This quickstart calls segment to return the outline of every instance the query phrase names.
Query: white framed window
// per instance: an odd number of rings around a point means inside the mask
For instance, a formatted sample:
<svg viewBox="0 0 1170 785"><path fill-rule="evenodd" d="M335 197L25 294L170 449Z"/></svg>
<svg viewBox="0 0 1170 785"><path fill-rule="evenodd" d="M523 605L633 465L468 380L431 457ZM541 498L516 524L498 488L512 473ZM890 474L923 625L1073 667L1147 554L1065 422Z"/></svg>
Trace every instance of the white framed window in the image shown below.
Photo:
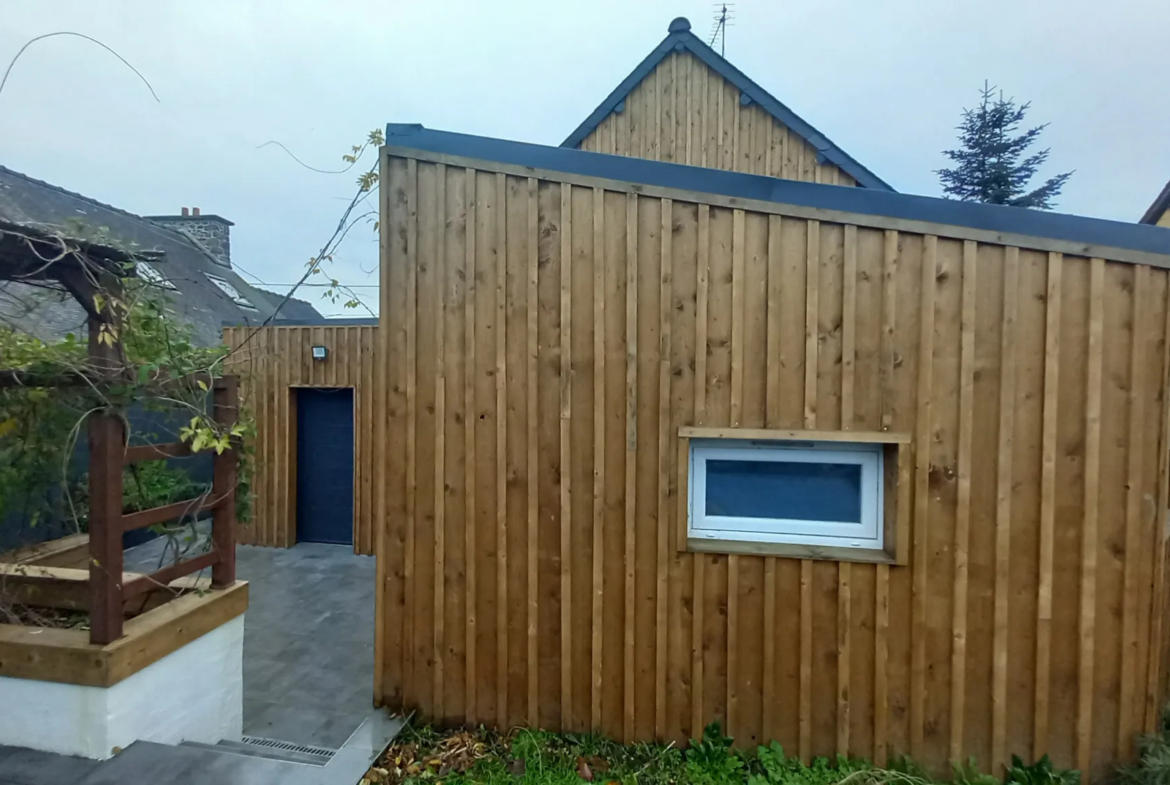
<svg viewBox="0 0 1170 785"><path fill-rule="evenodd" d="M160 273L154 266L147 262L140 261L136 263L136 269L139 277L148 283L154 286L170 290L177 290L176 285Z"/></svg>
<svg viewBox="0 0 1170 785"><path fill-rule="evenodd" d="M252 302L242 294L227 280L218 276L206 272L203 274L236 304L244 308L256 310Z"/></svg>
<svg viewBox="0 0 1170 785"><path fill-rule="evenodd" d="M691 439L690 448L688 539L838 549L879 550L884 549L883 500L883 445L866 443Z"/></svg>

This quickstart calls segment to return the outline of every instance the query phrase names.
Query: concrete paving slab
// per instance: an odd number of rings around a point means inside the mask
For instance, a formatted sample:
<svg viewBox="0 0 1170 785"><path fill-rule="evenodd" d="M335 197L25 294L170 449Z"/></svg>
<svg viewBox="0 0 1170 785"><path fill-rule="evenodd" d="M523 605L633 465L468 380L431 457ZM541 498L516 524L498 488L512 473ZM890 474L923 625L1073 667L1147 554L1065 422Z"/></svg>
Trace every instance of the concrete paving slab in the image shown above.
<svg viewBox="0 0 1170 785"><path fill-rule="evenodd" d="M336 748L362 723L372 709L375 558L355 555L349 546L302 543L288 549L237 546L237 575L250 583L250 604L245 619L244 662L244 735ZM161 538L126 551L125 563L127 571L156 569L164 544Z"/></svg>

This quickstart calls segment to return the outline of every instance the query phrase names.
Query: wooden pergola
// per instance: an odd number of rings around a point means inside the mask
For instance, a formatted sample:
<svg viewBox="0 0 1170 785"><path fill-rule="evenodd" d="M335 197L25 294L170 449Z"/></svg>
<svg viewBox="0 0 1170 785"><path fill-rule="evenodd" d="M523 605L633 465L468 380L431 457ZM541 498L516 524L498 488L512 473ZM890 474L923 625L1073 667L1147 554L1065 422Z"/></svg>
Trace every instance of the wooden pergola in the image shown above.
<svg viewBox="0 0 1170 785"><path fill-rule="evenodd" d="M212 491L204 496L128 514L122 513L123 467L137 462L192 455L189 444L181 442L129 446L123 418L103 409L90 414L87 421L89 456L89 577L90 641L96 644L107 644L122 636L125 601L164 588L179 578L210 568L212 588L226 588L235 582L235 542L238 445L214 456ZM101 306L96 294L109 301L120 295L122 278L135 276L134 263L153 256L67 237L36 227L0 220L0 279L44 286L58 285L70 293L88 315L88 360L85 368L69 374L46 374L11 368L0 370L0 387L56 387L90 385L96 389L136 382L135 369L128 364L122 343L118 309ZM212 550L123 583L123 533L205 511L212 511ZM238 418L238 378L198 374L159 383L165 390L203 388L212 391L214 421L229 430Z"/></svg>

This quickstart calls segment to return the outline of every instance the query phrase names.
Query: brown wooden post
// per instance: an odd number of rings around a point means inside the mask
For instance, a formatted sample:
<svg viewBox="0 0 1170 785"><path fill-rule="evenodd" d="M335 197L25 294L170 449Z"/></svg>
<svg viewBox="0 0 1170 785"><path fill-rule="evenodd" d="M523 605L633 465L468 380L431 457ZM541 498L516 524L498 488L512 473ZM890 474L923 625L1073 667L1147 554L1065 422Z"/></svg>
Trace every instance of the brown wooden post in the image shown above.
<svg viewBox="0 0 1170 785"><path fill-rule="evenodd" d="M235 535L236 517L236 491L238 468L238 448L234 444L233 448L215 456L213 460L213 479L212 498L219 501L213 512L212 537L214 546L221 557L212 568L212 588L223 588L234 584L236 577ZM213 394L214 418L219 425L229 428L236 423L238 416L238 379L234 375L215 380Z"/></svg>
<svg viewBox="0 0 1170 785"><path fill-rule="evenodd" d="M105 644L121 638L123 627L122 575L123 568L122 527L122 477L125 447L124 425L120 419L105 413L94 413L88 418L89 458L89 491L90 503L89 520L91 623L90 638L92 643ZM99 339L102 322L91 316L89 320L89 357L96 371L113 376L118 362L117 347L102 343Z"/></svg>

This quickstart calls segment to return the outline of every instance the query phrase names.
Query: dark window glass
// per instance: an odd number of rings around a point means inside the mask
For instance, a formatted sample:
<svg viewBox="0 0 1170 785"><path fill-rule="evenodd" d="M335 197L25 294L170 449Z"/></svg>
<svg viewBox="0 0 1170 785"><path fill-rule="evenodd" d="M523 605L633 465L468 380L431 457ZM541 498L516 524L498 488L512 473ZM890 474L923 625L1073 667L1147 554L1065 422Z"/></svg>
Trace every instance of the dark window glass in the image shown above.
<svg viewBox="0 0 1170 785"><path fill-rule="evenodd" d="M855 464L753 461L736 460L706 460L706 514L717 516L803 520L854 523L861 523L861 498L862 466Z"/></svg>

